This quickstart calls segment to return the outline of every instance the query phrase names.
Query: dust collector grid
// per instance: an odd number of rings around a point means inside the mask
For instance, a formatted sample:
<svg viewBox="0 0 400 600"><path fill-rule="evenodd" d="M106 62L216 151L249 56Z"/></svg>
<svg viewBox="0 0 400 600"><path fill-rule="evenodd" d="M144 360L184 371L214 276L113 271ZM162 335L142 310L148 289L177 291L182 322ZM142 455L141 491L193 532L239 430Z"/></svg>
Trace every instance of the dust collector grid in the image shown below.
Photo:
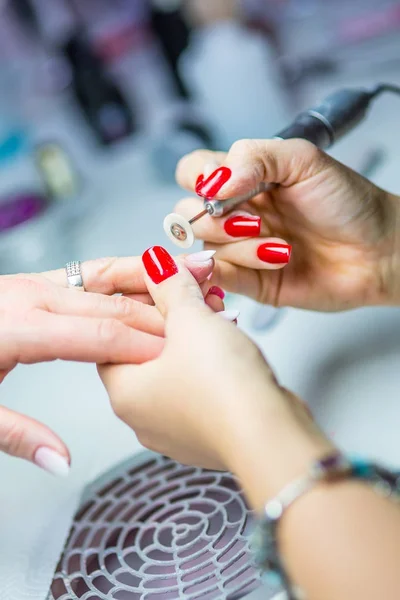
<svg viewBox="0 0 400 600"><path fill-rule="evenodd" d="M49 600L180 600L236 600L244 598L261 584L259 573L251 564L248 539L252 523L252 516L232 476L228 474L183 466L167 458L148 452L144 452L103 476L88 489L74 522L52 584Z"/></svg>

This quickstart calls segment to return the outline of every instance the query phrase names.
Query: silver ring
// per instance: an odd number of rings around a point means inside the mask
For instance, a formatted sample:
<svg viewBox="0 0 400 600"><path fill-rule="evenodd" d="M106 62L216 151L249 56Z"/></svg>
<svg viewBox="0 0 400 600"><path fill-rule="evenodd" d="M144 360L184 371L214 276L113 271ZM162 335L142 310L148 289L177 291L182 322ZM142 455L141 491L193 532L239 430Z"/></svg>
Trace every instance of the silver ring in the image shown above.
<svg viewBox="0 0 400 600"><path fill-rule="evenodd" d="M66 264L65 268L67 277L68 287L73 288L79 289L85 292L85 289L82 277L81 268L81 261L71 261Z"/></svg>

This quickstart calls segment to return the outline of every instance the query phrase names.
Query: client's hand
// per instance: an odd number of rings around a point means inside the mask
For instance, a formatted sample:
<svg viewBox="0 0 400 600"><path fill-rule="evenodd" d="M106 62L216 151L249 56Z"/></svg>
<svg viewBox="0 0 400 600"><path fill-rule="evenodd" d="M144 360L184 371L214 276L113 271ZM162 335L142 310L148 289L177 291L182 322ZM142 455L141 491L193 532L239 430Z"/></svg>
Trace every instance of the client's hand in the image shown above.
<svg viewBox="0 0 400 600"><path fill-rule="evenodd" d="M281 389L259 350L234 324L214 313L205 305L199 286L181 261L175 262L165 251L150 249L143 256L149 290L166 321L166 345L160 357L140 366L124 365L99 367L99 372L111 398L112 405L117 415L134 429L141 444L183 462L214 468L236 468L238 452L243 458L254 441L266 440L265 424L276 414L297 414L296 418L310 422L307 412L291 395ZM234 320L237 315L233 314L227 316Z"/></svg>
<svg viewBox="0 0 400 600"><path fill-rule="evenodd" d="M193 225L196 236L206 242L206 248L217 249L217 265L213 281L227 290L250 296L264 303L293 306L319 310L341 310L364 305L398 303L400 299L400 275L398 238L398 211L399 199L383 191L353 171L337 162L308 142L300 140L241 140L234 144L228 154L199 151L182 158L177 170L177 181L184 187L206 197L228 198L252 190L261 182L278 183L279 187L254 199L241 207L242 211L218 219L207 216ZM191 198L181 201L176 210L188 218L202 210L202 199Z"/></svg>
<svg viewBox="0 0 400 600"><path fill-rule="evenodd" d="M81 293L75 289L68 290L65 269L40 274L7 276L0 277L0 381L19 363L28 364L59 359L100 363L140 363L159 356L164 344L164 320L152 302L145 285L141 260L135 258L105 259L83 263L82 272L86 293ZM60 474L68 472L69 455L65 446L53 432L34 420L0 406L0 450L19 457L31 460L53 472ZM206 282L203 286L206 291L210 286L206 279L213 267L212 253L204 253L185 263L199 283ZM222 308L222 301L215 296L207 296L207 302L217 310ZM123 293L131 297L108 296L108 294Z"/></svg>

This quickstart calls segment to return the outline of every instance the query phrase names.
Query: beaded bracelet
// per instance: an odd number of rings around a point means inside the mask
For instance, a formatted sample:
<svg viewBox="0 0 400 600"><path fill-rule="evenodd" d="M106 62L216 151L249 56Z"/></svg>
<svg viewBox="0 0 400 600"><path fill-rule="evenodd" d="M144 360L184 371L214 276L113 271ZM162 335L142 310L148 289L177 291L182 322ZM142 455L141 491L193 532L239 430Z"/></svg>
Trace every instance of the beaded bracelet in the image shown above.
<svg viewBox="0 0 400 600"><path fill-rule="evenodd" d="M263 515L256 526L252 538L252 546L257 566L263 571L265 581L272 587L280 588L284 587L287 593L288 600L305 600L304 592L297 587L292 585L287 575L286 570L278 549L277 530L280 521L286 509L307 492L321 482L331 482L349 478L353 478L364 481L373 486L376 491L387 497L393 497L396 501L400 501L400 473L394 473L378 465L361 460L349 458L339 452L335 452L313 462L307 474L290 483L274 498L266 504Z"/></svg>

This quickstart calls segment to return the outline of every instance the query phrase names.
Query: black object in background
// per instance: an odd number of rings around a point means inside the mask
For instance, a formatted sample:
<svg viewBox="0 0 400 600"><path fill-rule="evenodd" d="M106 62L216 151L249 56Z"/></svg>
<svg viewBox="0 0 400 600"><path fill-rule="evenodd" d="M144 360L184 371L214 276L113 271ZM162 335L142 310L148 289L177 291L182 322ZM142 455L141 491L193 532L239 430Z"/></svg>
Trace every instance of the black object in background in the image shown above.
<svg viewBox="0 0 400 600"><path fill-rule="evenodd" d="M107 72L100 58L96 56L84 34L79 32L73 35L64 46L63 51L72 69L72 86L74 94L87 121L102 145L109 145L122 139L133 133L135 129L135 122L132 109L115 83Z"/></svg>
<svg viewBox="0 0 400 600"><path fill-rule="evenodd" d="M9 4L9 8L13 11L19 22L32 34L40 38L41 36L41 30L35 8L32 4L31 0L13 0Z"/></svg>
<svg viewBox="0 0 400 600"><path fill-rule="evenodd" d="M170 67L179 95L183 98L188 99L190 95L188 90L178 71L178 62L181 55L188 45L190 34L190 29L183 16L181 10L177 9L171 10L161 10L152 4L151 15L151 26L154 33L158 39L166 59Z"/></svg>

